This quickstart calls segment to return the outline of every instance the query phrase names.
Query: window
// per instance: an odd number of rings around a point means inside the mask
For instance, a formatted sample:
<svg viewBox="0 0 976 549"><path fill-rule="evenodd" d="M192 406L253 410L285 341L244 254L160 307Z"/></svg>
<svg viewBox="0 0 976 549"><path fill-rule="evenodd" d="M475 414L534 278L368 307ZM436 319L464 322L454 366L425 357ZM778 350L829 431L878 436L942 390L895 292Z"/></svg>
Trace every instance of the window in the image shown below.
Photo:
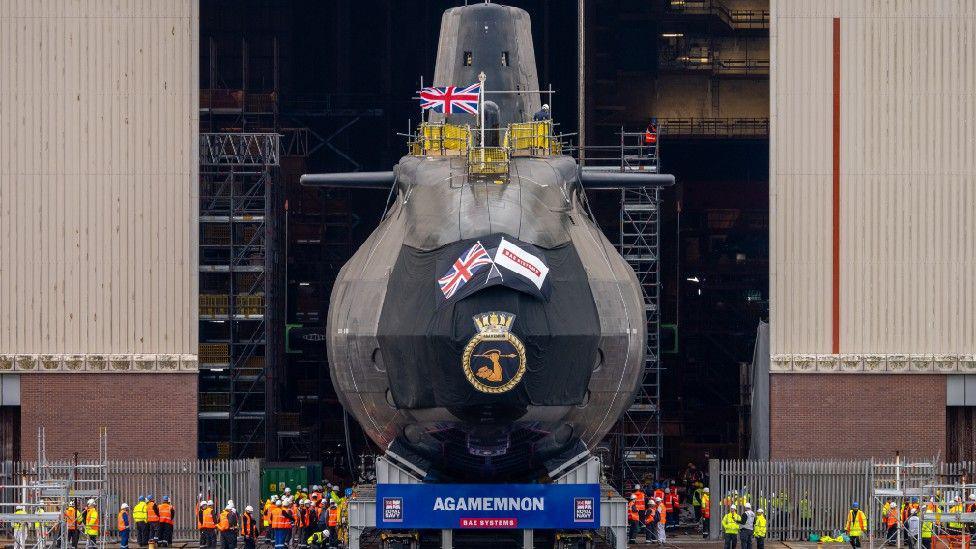
<svg viewBox="0 0 976 549"><path fill-rule="evenodd" d="M473 57L472 52L468 51L464 51L464 65L467 66L471 66L473 62Z"/></svg>
<svg viewBox="0 0 976 549"><path fill-rule="evenodd" d="M509 66L509 52L507 51L503 51L502 54L501 58L502 66Z"/></svg>

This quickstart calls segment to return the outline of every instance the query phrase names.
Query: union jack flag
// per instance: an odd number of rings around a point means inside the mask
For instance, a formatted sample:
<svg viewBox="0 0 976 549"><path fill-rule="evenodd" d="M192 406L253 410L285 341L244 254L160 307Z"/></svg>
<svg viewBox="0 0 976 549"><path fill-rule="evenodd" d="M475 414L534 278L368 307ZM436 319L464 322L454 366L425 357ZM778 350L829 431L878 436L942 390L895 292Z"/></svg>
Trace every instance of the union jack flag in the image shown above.
<svg viewBox="0 0 976 549"><path fill-rule="evenodd" d="M420 90L421 106L423 110L432 110L438 113L456 113L464 112L477 115L481 86L479 82L464 88L460 88L456 86L438 87L427 87Z"/></svg>
<svg viewBox="0 0 976 549"><path fill-rule="evenodd" d="M446 299L449 299L484 266L494 263L491 258L480 242L477 242L456 260L449 271L443 276L438 279L439 286Z"/></svg>

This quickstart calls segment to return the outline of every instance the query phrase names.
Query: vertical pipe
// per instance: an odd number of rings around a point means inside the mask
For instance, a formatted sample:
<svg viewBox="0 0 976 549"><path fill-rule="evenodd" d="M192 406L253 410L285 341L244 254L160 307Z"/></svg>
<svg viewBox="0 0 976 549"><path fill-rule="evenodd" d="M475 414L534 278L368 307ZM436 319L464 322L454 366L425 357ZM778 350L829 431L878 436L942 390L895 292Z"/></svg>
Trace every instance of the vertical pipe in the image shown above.
<svg viewBox="0 0 976 549"><path fill-rule="evenodd" d="M832 354L840 354L840 137L841 128L840 111L841 60L840 55L840 18L834 17L833 22L833 101L832 110L833 118L832 161L832 311Z"/></svg>
<svg viewBox="0 0 976 549"><path fill-rule="evenodd" d="M585 79L586 75L585 66L585 0L578 0L578 107L578 128L579 150L579 163L582 167L585 163L585 112L586 86Z"/></svg>

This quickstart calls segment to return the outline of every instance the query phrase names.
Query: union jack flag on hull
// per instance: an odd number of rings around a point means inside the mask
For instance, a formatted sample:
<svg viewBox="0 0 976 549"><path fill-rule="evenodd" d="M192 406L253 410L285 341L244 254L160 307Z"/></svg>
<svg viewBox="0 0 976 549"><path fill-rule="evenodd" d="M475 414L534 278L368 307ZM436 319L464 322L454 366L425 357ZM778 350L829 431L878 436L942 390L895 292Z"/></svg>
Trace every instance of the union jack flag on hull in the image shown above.
<svg viewBox="0 0 976 549"><path fill-rule="evenodd" d="M420 91L421 104L422 110L432 110L438 113L463 113L477 114L481 86L479 82L464 88L460 88L456 86L438 87L426 87Z"/></svg>
<svg viewBox="0 0 976 549"><path fill-rule="evenodd" d="M449 271L445 275L438 279L438 284L446 299L449 299L477 273L482 267L494 263L480 241L477 242L456 260Z"/></svg>

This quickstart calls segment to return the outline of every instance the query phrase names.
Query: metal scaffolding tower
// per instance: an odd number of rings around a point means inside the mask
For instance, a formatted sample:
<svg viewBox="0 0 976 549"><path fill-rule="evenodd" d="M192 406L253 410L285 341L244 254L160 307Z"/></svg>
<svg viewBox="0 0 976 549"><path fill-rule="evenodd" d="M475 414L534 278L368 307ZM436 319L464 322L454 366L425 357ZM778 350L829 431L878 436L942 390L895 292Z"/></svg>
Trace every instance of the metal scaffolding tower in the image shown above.
<svg viewBox="0 0 976 549"><path fill-rule="evenodd" d="M274 174L279 162L279 135L275 133L202 133L200 137L200 267L201 279L200 302L200 368L208 373L201 377L201 421L227 421L227 431L215 430L225 438L216 443L218 457L237 457L263 454L266 407L265 387L269 375L266 308L269 304L270 276L275 264L269 251L267 221L271 216L269 195L275 187Z"/></svg>
<svg viewBox="0 0 976 549"><path fill-rule="evenodd" d="M65 549L70 548L68 536L62 535L65 530L65 511L71 502L86 502L92 499L99 512L99 532L105 532L112 524L106 511L106 490L108 483L107 428L99 428L99 459L93 462L51 462L46 457L46 432L43 426L38 428L36 471L34 475L22 475L21 479L13 478L11 484L0 485L0 494L11 496L14 501L0 503L0 522L14 525L14 530L21 529L27 534L25 549L49 549L56 546ZM99 534L97 544L98 549L104 549L106 536ZM81 530L81 513L84 507L76 504ZM24 514L16 514L17 507L23 507ZM95 545L86 542L86 549L92 549Z"/></svg>
<svg viewBox="0 0 976 549"><path fill-rule="evenodd" d="M619 437L622 481L643 481L646 476L658 477L663 439L660 426L660 353L659 336L660 312L659 218L660 190L656 187L620 190L620 198L618 247L621 254L634 270L644 293L647 328L647 341L644 376L634 402L619 421ZM620 130L620 172L650 171L656 174L659 170L659 160L657 134L649 144L644 132L629 133Z"/></svg>

